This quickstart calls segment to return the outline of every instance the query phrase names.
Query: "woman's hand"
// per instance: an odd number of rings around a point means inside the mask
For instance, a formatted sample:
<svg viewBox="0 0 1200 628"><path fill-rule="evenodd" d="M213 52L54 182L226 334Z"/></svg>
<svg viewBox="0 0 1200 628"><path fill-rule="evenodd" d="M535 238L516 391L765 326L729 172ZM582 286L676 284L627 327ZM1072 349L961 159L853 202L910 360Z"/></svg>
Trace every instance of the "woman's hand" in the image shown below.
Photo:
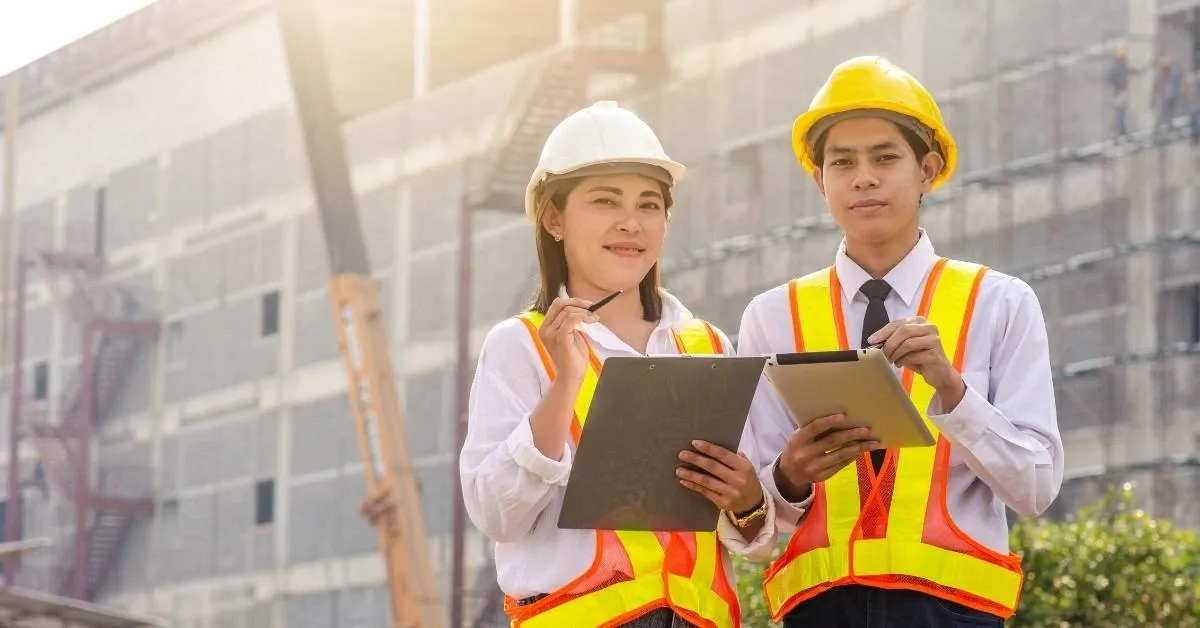
<svg viewBox="0 0 1200 628"><path fill-rule="evenodd" d="M708 472L704 473L681 467L676 471L682 485L704 496L719 508L736 515L744 514L757 508L765 498L753 464L744 454L731 452L725 448L703 441L693 441L696 451L685 450L679 454L680 459Z"/></svg>
<svg viewBox="0 0 1200 628"><path fill-rule="evenodd" d="M582 335L576 328L579 323L593 323L600 319L597 315L586 310L590 302L580 299L560 297L554 300L550 306L538 333L552 360L558 377L571 384L576 384L582 382L589 360L587 347Z"/></svg>

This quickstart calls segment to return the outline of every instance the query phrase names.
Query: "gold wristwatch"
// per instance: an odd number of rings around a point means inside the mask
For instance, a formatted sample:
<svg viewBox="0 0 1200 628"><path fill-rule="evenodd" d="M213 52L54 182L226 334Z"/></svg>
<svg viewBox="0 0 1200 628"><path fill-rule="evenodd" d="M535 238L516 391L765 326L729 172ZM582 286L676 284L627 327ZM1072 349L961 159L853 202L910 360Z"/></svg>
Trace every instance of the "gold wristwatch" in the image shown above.
<svg viewBox="0 0 1200 628"><path fill-rule="evenodd" d="M738 528L746 528L757 519L764 516L767 511L767 497L764 495L758 506L753 510L744 515L740 516L730 511L725 511L726 515L734 526Z"/></svg>

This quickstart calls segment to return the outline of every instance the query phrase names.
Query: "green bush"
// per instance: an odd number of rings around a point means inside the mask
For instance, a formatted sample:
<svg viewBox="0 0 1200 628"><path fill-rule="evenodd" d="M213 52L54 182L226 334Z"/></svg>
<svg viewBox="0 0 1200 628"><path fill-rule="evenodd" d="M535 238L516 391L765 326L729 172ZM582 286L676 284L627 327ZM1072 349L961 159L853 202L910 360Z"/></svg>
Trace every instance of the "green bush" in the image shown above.
<svg viewBox="0 0 1200 628"><path fill-rule="evenodd" d="M737 581L737 590L742 609L743 628L768 628L777 625L771 621L762 585L763 572L770 561L762 563L756 563L734 556L733 560ZM787 541L781 543L771 558L772 560L781 553Z"/></svg>
<svg viewBox="0 0 1200 628"><path fill-rule="evenodd" d="M1200 538L1194 532L1177 528L1166 521L1153 519L1134 504L1132 488L1127 485L1111 492L1062 522L1044 519L1022 520L1012 530L1010 542L1014 552L1021 553L1025 575L1020 607L1008 625L1014 628L1090 628L1102 626L1141 626L1200 627ZM745 628L767 628L772 625L762 591L761 580L764 564L734 559Z"/></svg>
<svg viewBox="0 0 1200 628"><path fill-rule="evenodd" d="M1153 519L1135 505L1131 485L1124 485L1061 523L1042 519L1022 521L1012 529L1010 544L1022 557L1025 578L1019 610L1008 625L1015 627L1169 626L1173 627L1200 626L1200 540L1194 532L1177 528L1167 521Z"/></svg>

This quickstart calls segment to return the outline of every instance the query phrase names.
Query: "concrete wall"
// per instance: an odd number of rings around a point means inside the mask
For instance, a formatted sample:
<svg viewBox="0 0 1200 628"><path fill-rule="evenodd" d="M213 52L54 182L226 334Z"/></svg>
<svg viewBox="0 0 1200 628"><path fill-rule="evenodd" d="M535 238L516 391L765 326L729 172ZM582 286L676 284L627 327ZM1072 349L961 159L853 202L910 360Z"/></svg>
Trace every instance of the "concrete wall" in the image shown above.
<svg viewBox="0 0 1200 628"><path fill-rule="evenodd" d="M27 123L22 129L18 195L24 232L49 244L88 243L97 188L106 189L106 240L120 279L138 285L165 322L162 340L143 355L101 436L101 461L152 466L160 514L138 529L105 594L108 601L169 615L181 626L378 626L387 612L382 570L372 529L356 514L363 491L362 470L324 287L328 274L275 26L263 16ZM1063 145L1099 142L1110 129L1101 84L1107 45L1131 27L1154 23L1141 0L1058 1L1062 31L1051 31L1045 3L864 0L815 2L675 0L666 7L672 81L654 94L616 95L650 119L670 153L691 167L669 235L669 256L679 256L733 236L764 233L802 218L823 216L825 206L790 154L789 127L834 63L855 54L884 53L910 68L943 98L945 115L963 150L959 176L1049 150L1057 127ZM453 327L457 202L465 181L462 157L493 140L498 117L524 65L516 61L349 124L346 131L372 264L379 279L435 561L447 565L452 489ZM1106 165L1065 165L1059 177L1025 178L1012 185L947 193L931 200L924 219L942 253L972 257L1012 273L1156 232L1140 218L1161 204L1162 225L1198 227L1187 146L1174 146L1164 195L1145 187L1148 157L1137 155ZM1157 344L1159 337L1131 327L1158 314L1157 279L1166 267L1140 256L1035 284L1054 325L1054 355L1059 365ZM1063 383L1062 416L1073 471L1153 458L1160 436L1147 437L1148 387L1115 372ZM668 284L693 310L734 334L743 307L752 294L830 262L838 237L820 230L806 237L669 275ZM529 227L522 218L483 216L476 234L475 337L523 304L534 269ZM51 396L61 393L78 361L78 338L37 286L26 337L29 374L44 360L52 361ZM1175 416L1165 434L1174 451L1195 451L1197 399L1186 384L1195 358L1179 358ZM1039 64L1051 42L1084 59L1060 70ZM256 524L257 490L271 482L273 521ZM1175 283L1194 282L1195 259L1172 253ZM262 334L263 306L276 293L280 303L277 331ZM472 538L472 563L482 562L484 544ZM1101 390L1112 395L1082 406L1078 400Z"/></svg>

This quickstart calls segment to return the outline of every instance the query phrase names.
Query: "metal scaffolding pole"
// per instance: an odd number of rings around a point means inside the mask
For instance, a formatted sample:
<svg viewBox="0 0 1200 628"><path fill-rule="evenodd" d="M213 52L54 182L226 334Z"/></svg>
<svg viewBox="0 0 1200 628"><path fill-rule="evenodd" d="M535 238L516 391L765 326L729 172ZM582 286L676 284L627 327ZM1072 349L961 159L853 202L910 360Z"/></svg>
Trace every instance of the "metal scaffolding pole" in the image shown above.
<svg viewBox="0 0 1200 628"><path fill-rule="evenodd" d="M2 366L12 351L12 336L11 313L14 309L11 288L13 263L18 254L14 237L16 218L15 196L16 144L19 122L19 74L15 71L9 74L7 84L4 129L4 155L3 206L0 218L0 357L0 376L4 375ZM20 394L20 362L14 360L11 377L5 375L4 380L12 384L8 387L11 397L8 488L8 497L4 524L4 539L11 541L19 534L21 506L19 496L19 479L17 471L18 451L17 412ZM13 586L21 555L13 554L4 561L5 586ZM23 311L15 315L22 319Z"/></svg>

